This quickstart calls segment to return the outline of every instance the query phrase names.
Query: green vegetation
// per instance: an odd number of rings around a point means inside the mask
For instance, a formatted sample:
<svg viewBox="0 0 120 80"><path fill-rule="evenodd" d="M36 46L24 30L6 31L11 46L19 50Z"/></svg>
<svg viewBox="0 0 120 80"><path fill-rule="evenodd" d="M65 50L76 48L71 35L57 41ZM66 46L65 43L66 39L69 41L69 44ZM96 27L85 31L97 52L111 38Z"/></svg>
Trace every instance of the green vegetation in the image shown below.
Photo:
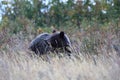
<svg viewBox="0 0 120 80"><path fill-rule="evenodd" d="M69 0L65 2L63 2L59 0L52 0L47 3L49 4L46 4L44 0L14 0L10 2L8 1L3 1L5 0L1 1L1 10L3 11L4 14L2 16L2 20L6 19L7 17L8 21L16 21L19 25L19 21L17 19L19 18L24 21L24 19L27 19L32 21L35 26L34 26L35 28L40 27L48 27L52 26L59 27L63 26L70 25L70 23L72 23L71 25L77 26L79 27L81 23L84 19L88 20L90 22L94 22L94 21L104 24L102 23L107 23L113 20L113 19L118 22L119 21L120 13L120 4L119 0L102 0L98 1L96 0L93 2L90 0L81 1ZM2 9L2 7L3 5L5 9L3 10ZM28 23L24 22L25 23L27 24ZM23 27L25 25L24 23Z"/></svg>

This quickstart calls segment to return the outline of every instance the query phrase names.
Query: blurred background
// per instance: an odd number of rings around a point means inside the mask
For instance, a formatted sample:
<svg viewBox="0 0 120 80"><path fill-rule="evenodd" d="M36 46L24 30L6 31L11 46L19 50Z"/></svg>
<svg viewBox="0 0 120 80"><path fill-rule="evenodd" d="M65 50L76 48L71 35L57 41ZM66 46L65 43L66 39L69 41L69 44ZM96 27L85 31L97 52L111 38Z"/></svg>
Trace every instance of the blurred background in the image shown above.
<svg viewBox="0 0 120 80"><path fill-rule="evenodd" d="M80 29L86 27L80 25L84 22L91 25L95 23L103 24L107 24L111 22L116 22L116 24L118 24L120 15L120 1L118 0L1 0L0 3L0 27L1 29L6 26L6 28L10 28L14 27L15 30L11 29L11 32L15 33L27 27L28 24L30 24L34 25L33 28L44 27L48 27L48 28L52 26L58 28L62 26L67 27L79 27ZM12 27L9 26L12 25Z"/></svg>

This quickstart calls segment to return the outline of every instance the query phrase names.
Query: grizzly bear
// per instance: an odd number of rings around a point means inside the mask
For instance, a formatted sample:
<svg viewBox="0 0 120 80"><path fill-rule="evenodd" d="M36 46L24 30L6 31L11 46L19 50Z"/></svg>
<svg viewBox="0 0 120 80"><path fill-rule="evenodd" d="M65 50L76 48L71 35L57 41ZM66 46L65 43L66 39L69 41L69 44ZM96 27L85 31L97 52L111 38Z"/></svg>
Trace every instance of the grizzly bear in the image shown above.
<svg viewBox="0 0 120 80"><path fill-rule="evenodd" d="M71 51L66 47L71 47L71 43L69 38L68 37L63 31L59 32L53 31L53 33L51 34L47 33L43 33L39 35L34 39L32 41L29 47L29 49L30 49L37 54L39 54L39 55L47 53L51 51L52 52L57 51L57 49L60 49L58 48L65 50L63 51L68 51L66 52L71 53Z"/></svg>

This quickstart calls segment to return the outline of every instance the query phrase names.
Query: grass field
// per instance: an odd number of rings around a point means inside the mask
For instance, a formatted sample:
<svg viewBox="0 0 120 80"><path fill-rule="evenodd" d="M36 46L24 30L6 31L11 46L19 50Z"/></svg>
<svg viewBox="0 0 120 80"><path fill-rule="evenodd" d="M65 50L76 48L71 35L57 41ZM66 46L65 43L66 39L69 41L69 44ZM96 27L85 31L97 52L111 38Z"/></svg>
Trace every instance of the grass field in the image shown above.
<svg viewBox="0 0 120 80"><path fill-rule="evenodd" d="M120 57L119 57L117 52L111 47L111 43L116 41L117 39L119 42L119 37L114 34L116 33L106 32L96 32L93 34L91 33L92 31L84 33L85 32L81 33L74 31L73 30L73 34L71 31L71 34L68 34L72 40L72 44L73 50L71 57L69 57L63 53L60 53L61 57L60 56L53 53L49 54L49 59L46 60L46 55L42 55L42 58L34 55L30 55L33 53L28 50L28 46L30 42L33 38L33 36L23 37L26 35L21 34L11 35L13 36L8 36L1 40L2 41L4 41L0 43L2 44L0 47L0 80L120 80ZM3 33L0 34L4 35ZM119 44L119 43L120 42L116 43Z"/></svg>
<svg viewBox="0 0 120 80"><path fill-rule="evenodd" d="M57 56L52 57L51 55L49 61L45 61L43 60L39 57L32 57L24 54L27 54L24 52L18 52L21 54L11 53L10 53L11 55L4 54L0 55L0 80L120 80L120 59L117 55L116 57L116 53L110 53L112 54L108 56L102 55L96 56L92 56L88 58L81 55L79 59L73 56L70 58L66 56L60 58Z"/></svg>

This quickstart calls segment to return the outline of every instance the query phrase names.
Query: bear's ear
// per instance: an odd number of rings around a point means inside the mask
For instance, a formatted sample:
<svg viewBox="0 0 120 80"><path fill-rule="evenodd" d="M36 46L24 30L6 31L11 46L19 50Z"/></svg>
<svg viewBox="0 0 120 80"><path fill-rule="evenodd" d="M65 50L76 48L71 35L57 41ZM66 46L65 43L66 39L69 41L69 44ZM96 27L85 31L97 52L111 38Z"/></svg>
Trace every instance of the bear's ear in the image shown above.
<svg viewBox="0 0 120 80"><path fill-rule="evenodd" d="M64 36L64 32L62 30L60 33L60 37L63 38Z"/></svg>
<svg viewBox="0 0 120 80"><path fill-rule="evenodd" d="M57 31L55 29L51 32L53 33L56 33Z"/></svg>

